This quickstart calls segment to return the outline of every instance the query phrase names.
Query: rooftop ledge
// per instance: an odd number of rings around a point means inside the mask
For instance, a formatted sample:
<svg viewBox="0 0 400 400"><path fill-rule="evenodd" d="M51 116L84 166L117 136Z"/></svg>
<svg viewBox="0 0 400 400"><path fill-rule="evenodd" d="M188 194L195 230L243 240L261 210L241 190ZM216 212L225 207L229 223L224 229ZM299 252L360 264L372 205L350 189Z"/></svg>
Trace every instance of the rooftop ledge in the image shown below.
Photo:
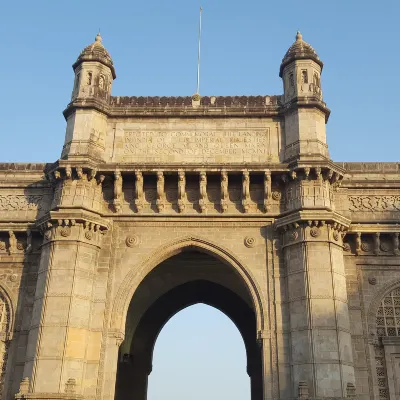
<svg viewBox="0 0 400 400"><path fill-rule="evenodd" d="M281 95L247 96L204 96L195 95L191 96L165 96L161 97L157 96L138 96L111 96L110 101L110 105L116 107L179 107L202 106L213 107L217 108L224 107L262 107L269 106L276 107L281 105Z"/></svg>

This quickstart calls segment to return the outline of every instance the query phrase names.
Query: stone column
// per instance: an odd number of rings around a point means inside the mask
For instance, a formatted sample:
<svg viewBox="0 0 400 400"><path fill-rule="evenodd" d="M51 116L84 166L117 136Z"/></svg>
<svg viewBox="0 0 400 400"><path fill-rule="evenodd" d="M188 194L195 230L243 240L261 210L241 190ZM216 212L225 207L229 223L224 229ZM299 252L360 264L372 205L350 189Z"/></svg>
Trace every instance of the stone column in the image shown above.
<svg viewBox="0 0 400 400"><path fill-rule="evenodd" d="M277 225L283 229L283 253L287 274L287 282L291 338L293 393L297 393L300 382L308 386L310 398L345 398L347 385L354 382L354 374L344 265L342 243L342 230L349 225L349 221L334 212L310 210L297 212L282 218Z"/></svg>
<svg viewBox="0 0 400 400"><path fill-rule="evenodd" d="M94 393L97 383L97 374L96 369L91 373L92 364L99 363L102 332L90 330L92 319L101 319L104 315L98 313L94 300L94 287L97 269L98 256L103 234L108 225L93 213L80 210L54 211L44 220L40 221L44 236L41 259L39 269L33 314L29 334L27 356L23 377L29 377L29 393L33 393L36 398L41 398L41 394L55 393L65 395L65 384L72 378L75 383L75 393L81 395Z"/></svg>

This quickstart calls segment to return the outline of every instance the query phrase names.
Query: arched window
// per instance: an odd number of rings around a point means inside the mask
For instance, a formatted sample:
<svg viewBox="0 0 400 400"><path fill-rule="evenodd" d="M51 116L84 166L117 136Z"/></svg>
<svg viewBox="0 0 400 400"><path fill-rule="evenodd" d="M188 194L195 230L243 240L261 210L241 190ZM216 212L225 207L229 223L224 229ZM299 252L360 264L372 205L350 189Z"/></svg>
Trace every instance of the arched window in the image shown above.
<svg viewBox="0 0 400 400"><path fill-rule="evenodd" d="M5 379L6 366L8 355L9 340L10 322L10 311L9 304L4 295L0 290L0 398L4 398L2 397L3 392Z"/></svg>
<svg viewBox="0 0 400 400"><path fill-rule="evenodd" d="M376 318L377 334L378 338L400 336L400 288L396 288L385 296L382 300L377 312ZM389 395L386 363L385 354L385 350L380 340L375 347L375 360L378 386L379 388L379 400L385 400L389 399Z"/></svg>
<svg viewBox="0 0 400 400"><path fill-rule="evenodd" d="M99 85L100 89L103 89L104 91L105 87L105 77L102 75L100 75L99 80Z"/></svg>
<svg viewBox="0 0 400 400"><path fill-rule="evenodd" d="M381 305L378 309L376 321L377 323L377 334L379 337L386 336L400 336L400 287L391 292L382 300Z"/></svg>
<svg viewBox="0 0 400 400"><path fill-rule="evenodd" d="M301 82L304 84L308 84L308 74L307 70L302 70L301 75Z"/></svg>
<svg viewBox="0 0 400 400"><path fill-rule="evenodd" d="M87 74L87 85L91 85L92 83L92 79L93 75L92 72L89 71Z"/></svg>
<svg viewBox="0 0 400 400"><path fill-rule="evenodd" d="M289 82L291 87L294 87L294 74L292 73L290 73L289 78Z"/></svg>
<svg viewBox="0 0 400 400"><path fill-rule="evenodd" d="M317 72L314 72L313 77L313 83L316 87L320 87L320 80L319 76Z"/></svg>

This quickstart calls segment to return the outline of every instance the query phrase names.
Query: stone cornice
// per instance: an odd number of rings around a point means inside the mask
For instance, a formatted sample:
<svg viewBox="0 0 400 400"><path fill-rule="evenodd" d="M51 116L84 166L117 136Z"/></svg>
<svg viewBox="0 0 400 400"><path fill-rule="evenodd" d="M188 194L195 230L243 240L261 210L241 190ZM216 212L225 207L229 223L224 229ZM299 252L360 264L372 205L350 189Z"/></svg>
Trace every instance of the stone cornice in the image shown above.
<svg viewBox="0 0 400 400"><path fill-rule="evenodd" d="M310 223L314 221L322 221L325 223L333 224L337 226L343 230L347 230L351 223L350 220L337 213L333 211L321 210L305 210L292 213L276 220L274 225L276 230L284 231L291 226L295 226L301 223Z"/></svg>
<svg viewBox="0 0 400 400"><path fill-rule="evenodd" d="M386 223L382 224L378 223L356 223L351 225L349 228L348 233L389 233L400 232L400 224L390 224Z"/></svg>
<svg viewBox="0 0 400 400"><path fill-rule="evenodd" d="M41 218L36 221L36 225L40 230L44 231L55 223L61 224L72 225L76 223L92 224L95 226L97 226L100 231L105 231L109 229L111 224L111 221L103 219L99 215L92 212L86 210L78 209L63 209L56 211L51 211L45 216Z"/></svg>
<svg viewBox="0 0 400 400"><path fill-rule="evenodd" d="M322 112L325 116L325 123L327 123L330 115L330 109L326 106L325 102L321 101L318 97L311 97L307 96L307 97L301 96L303 97L294 97L291 101L284 104L281 109L281 112L285 114L285 113L302 108L304 109L311 108L317 109Z"/></svg>

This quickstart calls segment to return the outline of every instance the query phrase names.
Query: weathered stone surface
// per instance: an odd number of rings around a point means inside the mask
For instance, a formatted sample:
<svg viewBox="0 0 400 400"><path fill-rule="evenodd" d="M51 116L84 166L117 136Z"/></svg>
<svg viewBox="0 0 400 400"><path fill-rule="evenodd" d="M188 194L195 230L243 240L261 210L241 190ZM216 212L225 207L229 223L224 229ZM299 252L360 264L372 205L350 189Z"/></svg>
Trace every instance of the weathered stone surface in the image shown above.
<svg viewBox="0 0 400 400"><path fill-rule="evenodd" d="M236 324L245 342L252 400L332 399L391 400L399 397L400 311L400 178L400 163L335 163L329 158L325 125L330 112L323 101L320 76L323 62L299 33L279 69L284 85L283 96L185 97L111 97L114 65L98 34L94 44L86 47L74 65L75 81L71 101L64 113L68 123L61 158L52 164L0 164L0 386L2 399L82 400L145 399L154 343L162 326L177 310L200 301L222 310Z"/></svg>

